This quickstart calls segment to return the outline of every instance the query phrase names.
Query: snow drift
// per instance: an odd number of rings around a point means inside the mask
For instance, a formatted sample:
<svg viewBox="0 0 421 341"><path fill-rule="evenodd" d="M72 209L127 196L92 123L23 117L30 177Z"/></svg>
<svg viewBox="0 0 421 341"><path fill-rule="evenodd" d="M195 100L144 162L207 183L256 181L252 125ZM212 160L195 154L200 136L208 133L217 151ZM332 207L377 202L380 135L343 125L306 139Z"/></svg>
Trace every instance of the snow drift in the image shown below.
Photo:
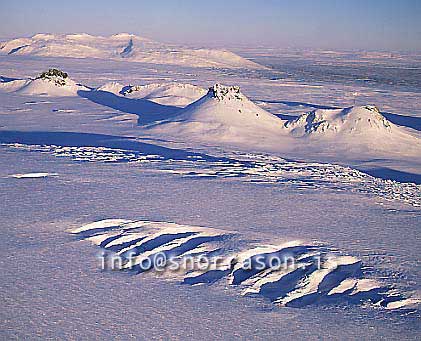
<svg viewBox="0 0 421 341"><path fill-rule="evenodd" d="M113 258L103 260L104 270L127 270L137 274L157 271L163 278L189 285L210 284L217 282L225 282L224 288L242 288L242 295L261 296L280 306L301 308L311 305L345 304L368 305L391 310L416 311L419 307L421 300L417 297L409 297L394 290L378 280L365 277L361 260L355 257L336 254L322 246L304 243L299 241L291 241L276 245L249 245L242 239L241 235L218 229L165 222L142 220L106 219L84 225L69 232L81 239L87 240L111 254ZM234 239L241 247L232 248ZM117 257L121 259L120 263L113 261ZM207 260L206 267L203 260ZM231 243L227 245L228 238Z"/></svg>
<svg viewBox="0 0 421 341"><path fill-rule="evenodd" d="M169 46L133 34L121 33L109 37L95 36L84 34L57 35L53 34L37 34L29 38L20 38L7 41L0 44L0 53L10 55L30 55L56 57L89 58L95 58L121 60L158 64L167 64L197 67L236 68L243 68L260 69L265 67L241 57L229 51L208 49L191 49Z"/></svg>

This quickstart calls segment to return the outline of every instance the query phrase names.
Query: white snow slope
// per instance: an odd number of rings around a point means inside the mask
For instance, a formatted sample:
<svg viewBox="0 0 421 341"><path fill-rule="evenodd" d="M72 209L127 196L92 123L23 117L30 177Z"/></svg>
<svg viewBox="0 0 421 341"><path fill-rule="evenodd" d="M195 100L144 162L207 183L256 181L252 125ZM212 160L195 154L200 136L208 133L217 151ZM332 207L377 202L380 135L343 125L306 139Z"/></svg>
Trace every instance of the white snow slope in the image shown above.
<svg viewBox="0 0 421 341"><path fill-rule="evenodd" d="M124 96L131 98L142 98L164 105L170 105L184 107L202 97L207 93L205 89L191 84L183 84L173 82L175 83L155 83L146 85L132 86L123 92Z"/></svg>
<svg viewBox="0 0 421 341"><path fill-rule="evenodd" d="M131 34L121 33L107 37L78 34L59 35L51 34L37 34L29 38L20 38L7 41L0 44L0 53L12 55L30 55L56 57L90 58L113 59L158 64L183 65L193 67L239 68L263 69L264 67L226 50L198 49L192 49L169 46L141 37Z"/></svg>
<svg viewBox="0 0 421 341"><path fill-rule="evenodd" d="M118 82L112 81L106 83L94 90L109 92L119 96L123 96L130 99L144 99L159 104L180 107L184 107L204 96L207 92L206 90L198 86L173 82L169 83L155 83L143 85L123 85Z"/></svg>
<svg viewBox="0 0 421 341"><path fill-rule="evenodd" d="M262 139L266 140L276 137L283 129L283 121L274 115L262 109L256 105L240 92L239 87L229 87L218 84L211 87L206 95L188 106L172 119L168 120L165 124L152 128L158 131L166 131L175 133L176 135L183 136L189 135L209 141L231 142L244 143L256 143Z"/></svg>
<svg viewBox="0 0 421 341"><path fill-rule="evenodd" d="M94 90L112 93L122 98L121 109L140 114L138 122L142 125L144 114L144 103L137 103L136 99L144 99L167 107L164 112L160 112L161 108L154 108L143 126L147 133L184 142L189 141L205 143L215 146L231 146L249 151L281 152L285 156L316 161L339 162L352 165L370 160L369 168L375 161L377 166L385 166L420 175L421 155L420 133L415 130L393 124L382 115L377 107L371 105L352 107L341 109L318 109L301 115L293 120L284 120L260 107L248 99L237 86L214 85L207 91L195 85L172 82L133 86L125 86L117 82L109 82ZM3 77L0 80L0 90L26 95L63 96L77 96L79 90L90 91L91 89L75 82L69 78L61 78L57 76L43 77L38 76L34 79L15 79ZM114 105L118 109L120 105L116 97ZM364 169L365 165L357 164Z"/></svg>
<svg viewBox="0 0 421 341"><path fill-rule="evenodd" d="M66 75L66 77L50 75L52 76L42 76L42 74L32 79L14 79L0 78L0 90L6 92L15 92L21 95L47 96L56 97L77 96L78 91L82 90L86 91L91 89L75 82Z"/></svg>
<svg viewBox="0 0 421 341"><path fill-rule="evenodd" d="M314 155L333 157L339 157L343 160L354 160L373 157L379 157L416 162L421 162L421 140L417 131L396 125L388 121L375 106L362 106L339 109L320 109L300 115L297 119L290 121L283 120L259 107L244 96L237 87L229 87L217 84L210 88L208 94L185 108L179 114L163 123L149 128L154 132L160 134L192 139L214 145L229 144L248 150L280 151L298 157Z"/></svg>
<svg viewBox="0 0 421 341"><path fill-rule="evenodd" d="M408 174L407 180L390 181L386 174L374 176L346 166L349 159L387 164L393 157L397 165L410 164L419 172L419 111L415 111L420 93L366 87L325 81L310 83L271 79L273 75L237 70L192 69L111 61L107 59L42 58L0 55L0 74L16 78L1 78L0 105L0 222L1 295L0 339L76 339L254 339L277 340L281 334L285 339L420 339L420 300L419 233L421 189ZM224 256L224 261L209 271L198 269L177 274L146 271L138 275L101 271L98 255L123 255L134 250L137 266L143 257L156 258L157 252L183 260L190 256ZM36 75L51 64L71 73L71 78L101 90L78 91L78 96L42 98L13 92L28 82L27 75ZM162 90L123 96L121 85L150 83L177 82L204 85L220 82L240 85L251 101L236 88L214 86L211 92L182 109L173 104L186 95L170 90L164 106L151 101L168 95ZM268 268L243 271L240 265L260 256L292 255L299 266L272 271ZM351 89L364 94L356 103L377 103L382 115L373 107L357 106L353 108L312 111L298 118L297 114L318 108L349 107L353 100L343 95ZM120 52L128 60L135 46L127 43ZM86 239L101 247L92 248L80 239ZM322 255L320 270L315 263L317 254ZM234 255L239 262L227 261Z"/></svg>

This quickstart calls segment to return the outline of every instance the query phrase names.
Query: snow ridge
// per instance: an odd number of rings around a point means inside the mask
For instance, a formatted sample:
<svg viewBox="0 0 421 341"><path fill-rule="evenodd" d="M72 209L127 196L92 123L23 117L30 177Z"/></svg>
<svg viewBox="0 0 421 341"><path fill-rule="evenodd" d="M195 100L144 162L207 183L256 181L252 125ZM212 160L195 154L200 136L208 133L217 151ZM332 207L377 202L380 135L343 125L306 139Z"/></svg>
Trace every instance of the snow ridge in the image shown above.
<svg viewBox="0 0 421 341"><path fill-rule="evenodd" d="M222 280L231 287L240 289L242 295L263 296L275 304L282 306L301 308L310 305L345 304L364 305L369 304L387 309L406 311L417 311L421 302L417 297L407 298L374 278L365 278L361 260L354 257L341 255L332 252L324 246L293 241L277 245L267 244L236 247L232 251L232 245L244 245L240 235L217 229L165 222L143 220L107 219L84 225L70 232L104 249L102 264L105 269L130 271L139 274L146 272L157 272L164 278L190 285L211 284ZM226 246L229 239L231 247ZM116 267L116 259L120 261Z"/></svg>

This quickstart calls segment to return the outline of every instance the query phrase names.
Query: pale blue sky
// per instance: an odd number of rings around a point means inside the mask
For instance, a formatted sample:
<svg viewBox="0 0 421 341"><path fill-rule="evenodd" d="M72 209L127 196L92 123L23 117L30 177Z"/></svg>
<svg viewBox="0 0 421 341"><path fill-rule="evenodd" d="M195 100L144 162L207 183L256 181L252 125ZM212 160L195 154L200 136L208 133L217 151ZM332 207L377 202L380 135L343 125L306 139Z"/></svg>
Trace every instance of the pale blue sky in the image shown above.
<svg viewBox="0 0 421 341"><path fill-rule="evenodd" d="M350 49L421 50L421 0L339 0L253 1L221 0L137 1L126 0L118 1L92 0L88 1L28 0L11 1L0 0L0 37L28 36L40 32L64 33L77 32L105 35L121 32L130 32L164 42L183 43L198 45L221 45L232 46L241 44L257 45Z"/></svg>

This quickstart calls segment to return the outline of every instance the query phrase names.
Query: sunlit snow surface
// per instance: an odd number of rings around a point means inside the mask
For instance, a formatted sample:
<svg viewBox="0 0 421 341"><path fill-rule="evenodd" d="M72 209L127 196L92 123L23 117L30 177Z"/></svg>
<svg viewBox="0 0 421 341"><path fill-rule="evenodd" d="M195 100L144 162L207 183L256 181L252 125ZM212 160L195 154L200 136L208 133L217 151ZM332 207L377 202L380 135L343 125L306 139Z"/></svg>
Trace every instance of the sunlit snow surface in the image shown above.
<svg viewBox="0 0 421 341"><path fill-rule="evenodd" d="M337 54L303 52L291 56L282 51L255 51L249 54L257 63L271 58L277 70L240 70L196 68L84 59L7 56L0 57L0 75L23 79L12 84L5 82L0 97L0 175L1 217L0 260L3 309L0 315L1 335L4 339L53 338L179 338L184 339L235 338L278 339L280 335L290 339L361 338L416 339L419 335L419 258L420 186L413 183L412 176L419 171L419 160L410 159L407 182L383 180L354 169L370 169L348 161L345 154L334 160L311 154L311 162L293 153L267 154L236 149L196 148L146 136L138 124L154 118L155 111L144 113L143 95L121 96L120 85L144 86L170 83L189 84L205 89L214 84L240 85L242 92L257 105L284 120L293 120L305 112L370 104L376 105L387 120L416 135L421 129L419 57L354 55L347 61ZM295 257L303 268L280 271L262 270L245 279L238 264L222 263L213 272L157 273L150 271L132 276L130 271L99 271L96 256L102 252L112 254L131 249L151 258L157 252L183 252L175 257L207 255L236 256L242 261L258 253L279 252L286 244L303 247ZM75 81L99 90L65 97L16 94L9 91L50 67L58 67L68 72ZM183 92L175 99L173 90L154 94L149 100L166 105L149 107L164 109L158 120L196 97ZM407 164L398 161L392 165L382 158L370 160L370 166L383 164L405 171ZM316 271L313 256L320 253L324 256L324 267ZM67 230L84 226L71 236ZM344 265L336 278L338 262ZM373 78L363 79L367 69ZM93 97L101 91L105 98ZM101 247L91 247L85 239Z"/></svg>
<svg viewBox="0 0 421 341"><path fill-rule="evenodd" d="M363 193L389 201L397 201L416 206L421 206L421 185L379 179L354 169L332 164L296 162L268 155L234 153L231 158L227 157L220 158L206 155L194 154L188 155L184 158L172 158L167 155L146 154L138 151L106 148L102 147L67 147L52 145L38 145L8 144L2 146L10 148L37 152L50 153L57 157L69 157L76 161L97 162L125 162L138 164L141 170L166 172L192 178L198 177L233 178L242 181L276 185L281 187L289 187L307 189L330 189L334 191L347 191Z"/></svg>

